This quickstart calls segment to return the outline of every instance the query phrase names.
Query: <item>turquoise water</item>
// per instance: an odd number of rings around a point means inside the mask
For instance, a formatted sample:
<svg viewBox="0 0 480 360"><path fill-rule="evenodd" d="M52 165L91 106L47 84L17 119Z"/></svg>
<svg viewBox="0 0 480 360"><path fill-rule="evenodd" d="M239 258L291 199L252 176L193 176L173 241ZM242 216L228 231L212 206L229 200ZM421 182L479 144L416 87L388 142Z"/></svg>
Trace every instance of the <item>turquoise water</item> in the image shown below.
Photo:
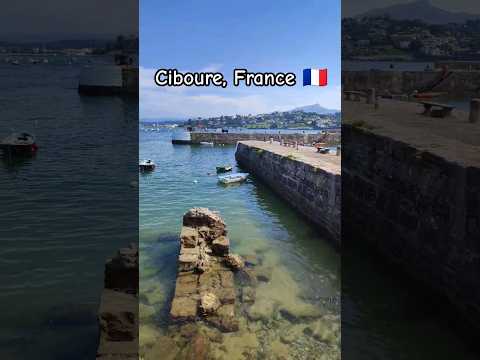
<svg viewBox="0 0 480 360"><path fill-rule="evenodd" d="M173 132L165 130L157 132L140 132L140 158L151 158L158 164L155 172L139 175L140 198L141 328L141 354L149 356L148 341L164 333L168 324L168 313L175 282L178 239L183 214L191 207L207 207L219 211L227 224L232 247L234 252L244 255L256 254L263 259L262 267L272 269L271 281L258 286L256 301L247 315L238 313L241 320L239 333L224 335L222 344L214 345L213 354L218 358L243 359L243 352L255 347L259 353L288 358L313 358L320 353L324 353L325 358L339 358L339 342L338 329L339 323L340 257L314 228L267 188L252 177L245 183L226 187L218 185L214 166L221 164L235 164L234 154L235 148L231 146L173 146L170 142ZM315 329L326 327L331 332L329 341L319 341L308 333L307 327ZM282 309L286 309L300 318L293 322L280 315ZM294 335L295 341L287 345L279 339L287 332Z"/></svg>

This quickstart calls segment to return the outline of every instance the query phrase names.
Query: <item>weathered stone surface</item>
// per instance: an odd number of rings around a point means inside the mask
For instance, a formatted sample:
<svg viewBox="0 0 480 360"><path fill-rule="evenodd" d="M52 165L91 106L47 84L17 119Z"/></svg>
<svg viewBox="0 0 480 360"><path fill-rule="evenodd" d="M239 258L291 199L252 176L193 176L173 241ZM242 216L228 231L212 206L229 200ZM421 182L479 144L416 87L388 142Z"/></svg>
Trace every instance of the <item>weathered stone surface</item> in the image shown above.
<svg viewBox="0 0 480 360"><path fill-rule="evenodd" d="M207 318L206 317L206 321L220 330L220 331L225 332L235 332L239 330L239 321L235 317L221 316L211 316Z"/></svg>
<svg viewBox="0 0 480 360"><path fill-rule="evenodd" d="M176 285L175 290L175 297L186 297L191 296L197 293L198 275L192 274L187 274L185 275L181 275L177 277Z"/></svg>
<svg viewBox="0 0 480 360"><path fill-rule="evenodd" d="M449 313L457 309L460 320L476 329L480 329L480 289L478 282L480 251L479 243L480 235L480 169L478 165L478 146L471 150L473 137L468 141L458 141L456 131L466 131L464 122L450 122L444 133L437 132L437 124L418 126L414 107L410 109L408 104L401 104L408 114L405 122L397 129L398 121L369 130L352 125L356 117L352 112L341 130L355 147L345 147L342 157L342 173L345 195L342 217L346 235L345 239L351 241L347 245L354 248L354 242L374 248L388 264L393 264L435 295L443 295L453 306L448 308ZM368 121L376 126L381 125L371 116Z"/></svg>
<svg viewBox="0 0 480 360"><path fill-rule="evenodd" d="M214 314L221 305L221 304L218 298L214 293L208 292L203 294L202 293L200 300L200 311L201 311L203 315L207 315Z"/></svg>
<svg viewBox="0 0 480 360"><path fill-rule="evenodd" d="M224 222L221 218L218 213L212 211L206 208L193 208L186 213L183 218L183 225L196 228L205 226L209 228L209 232L216 238L223 235L226 235L226 226Z"/></svg>
<svg viewBox="0 0 480 360"><path fill-rule="evenodd" d="M183 220L184 227L182 228L180 253L178 260L178 269L175 296L172 302L170 315L173 321L207 321L222 331L236 331L238 323L235 319L235 305L236 294L232 269L241 269L244 265L243 260L237 255L233 255L229 261L230 267L227 267L226 257L229 251L229 240L226 236L225 224L218 214L207 209L199 208L193 208L186 213ZM191 239L197 239L196 243Z"/></svg>
<svg viewBox="0 0 480 360"><path fill-rule="evenodd" d="M138 359L138 346L139 342L138 329L139 308L138 289L138 248L134 245L130 245L128 248L120 249L116 256L106 262L105 269L105 288L102 294L100 305L98 312L99 336L99 344L97 350L97 359ZM144 308L144 315L148 318L152 317L153 313L151 308Z"/></svg>
<svg viewBox="0 0 480 360"><path fill-rule="evenodd" d="M235 303L236 295L235 288L231 287L222 287L215 289L215 293L220 300L222 304L233 304Z"/></svg>
<svg viewBox="0 0 480 360"><path fill-rule="evenodd" d="M198 301L191 297L175 297L172 302L170 314L172 320L179 321L185 321L189 320L194 321L197 315L197 311Z"/></svg>
<svg viewBox="0 0 480 360"><path fill-rule="evenodd" d="M221 271L220 273L219 271L220 279L222 287L227 288L233 288L234 286L234 276L232 272L230 271Z"/></svg>
<svg viewBox="0 0 480 360"><path fill-rule="evenodd" d="M213 255L214 254L218 256L223 256L228 254L229 252L229 247L230 245L229 238L225 236L221 236L212 241L212 245L211 247L213 251Z"/></svg>
<svg viewBox="0 0 480 360"><path fill-rule="evenodd" d="M115 256L107 261L105 267L105 272L104 287L110 289L128 290L134 293L138 292L139 277L138 266L138 247L134 244L130 244L129 247L120 249Z"/></svg>
<svg viewBox="0 0 480 360"><path fill-rule="evenodd" d="M197 265L198 259L198 255L196 254L180 254L179 259L178 257L179 266L179 270L182 271L190 271L194 270Z"/></svg>
<svg viewBox="0 0 480 360"><path fill-rule="evenodd" d="M234 254L230 254L225 257L225 264L230 268L235 271L237 271L243 269L245 266L244 262L240 255Z"/></svg>
<svg viewBox="0 0 480 360"><path fill-rule="evenodd" d="M341 238L341 187L342 183L340 165L335 161L324 160L331 156L320 157L314 153L310 154L306 149L294 152L294 159L285 154L286 148L282 146L266 144L258 141L246 141L238 143L235 156L238 163L249 172L257 176L266 183L285 200L307 218L324 230L335 245L339 246Z"/></svg>
<svg viewBox="0 0 480 360"><path fill-rule="evenodd" d="M180 236L181 240L181 245L188 248L192 247L192 248L197 246L198 245L199 233L197 229L186 226L183 226L181 232Z"/></svg>
<svg viewBox="0 0 480 360"><path fill-rule="evenodd" d="M99 323L103 341L131 341L137 337L138 302L137 297L133 295L108 289L105 289L102 296L99 312Z"/></svg>

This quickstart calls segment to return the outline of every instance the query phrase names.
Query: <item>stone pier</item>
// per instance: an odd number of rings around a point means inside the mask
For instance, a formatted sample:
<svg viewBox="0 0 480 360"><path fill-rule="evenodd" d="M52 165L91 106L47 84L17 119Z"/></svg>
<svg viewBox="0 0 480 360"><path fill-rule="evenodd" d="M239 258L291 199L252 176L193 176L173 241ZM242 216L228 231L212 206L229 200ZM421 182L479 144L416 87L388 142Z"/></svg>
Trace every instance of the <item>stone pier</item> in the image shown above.
<svg viewBox="0 0 480 360"><path fill-rule="evenodd" d="M338 144L340 141L340 132L329 131L322 133L314 133L316 134L297 132L299 133L280 134L271 129L268 133L256 133L252 132L248 133L239 133L231 132L227 133L213 132L190 132L190 144L198 144L202 142L210 142L215 144L234 145L238 142L251 140L264 141L273 138L274 141L278 141L282 140L290 142L297 142L301 144L311 144L315 142L322 142L330 144ZM181 144L178 141L177 144Z"/></svg>
<svg viewBox="0 0 480 360"><path fill-rule="evenodd" d="M375 250L388 262L400 269L436 294L446 298L460 313L464 322L479 328L480 319L480 124L469 122L468 114L455 110L450 117L436 118L420 114L424 108L419 104L380 99L378 108L361 102L344 101L342 105L343 117L342 135L344 145L342 155L343 197L342 226L344 235L343 246L356 242Z"/></svg>
<svg viewBox="0 0 480 360"><path fill-rule="evenodd" d="M236 158L241 166L267 184L294 208L315 224L320 227L336 246L340 246L341 220L341 157L334 154L319 154L314 147L299 146L298 148L286 147L276 143L257 141L242 141L237 145Z"/></svg>
<svg viewBox="0 0 480 360"><path fill-rule="evenodd" d="M205 208L193 208L186 213L183 218L183 225L180 236L180 249L178 261L178 270L174 297L172 303L170 313L173 322L187 322L204 321L224 332L238 331L238 320L235 315L235 307L236 293L234 283L234 271L243 268L243 261L239 256L230 253L230 243L225 224L218 214Z"/></svg>
<svg viewBox="0 0 480 360"><path fill-rule="evenodd" d="M120 249L115 256L108 260L105 266L105 270L104 289L102 293L100 305L98 313L99 331L99 345L97 351L97 359L122 360L131 360L138 359L139 344L138 329L138 308L139 270L138 264L139 257L138 248L134 243L127 248Z"/></svg>

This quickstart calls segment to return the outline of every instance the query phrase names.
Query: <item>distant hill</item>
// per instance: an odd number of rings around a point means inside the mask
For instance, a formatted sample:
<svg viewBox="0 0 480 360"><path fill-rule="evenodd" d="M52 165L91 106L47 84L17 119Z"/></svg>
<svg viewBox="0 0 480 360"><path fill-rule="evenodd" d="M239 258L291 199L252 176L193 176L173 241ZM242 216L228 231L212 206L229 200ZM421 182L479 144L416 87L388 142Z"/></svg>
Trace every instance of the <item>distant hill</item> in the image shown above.
<svg viewBox="0 0 480 360"><path fill-rule="evenodd" d="M468 20L479 19L480 15L458 12L452 12L438 8L432 5L429 0L418 0L412 2L389 6L389 7L373 9L357 17L372 17L387 16L395 20L420 20L427 23L434 24L463 23Z"/></svg>
<svg viewBox="0 0 480 360"><path fill-rule="evenodd" d="M321 105L317 103L318 104L309 105L296 108L291 111L302 111L308 113L315 113L323 115L326 114L334 114L341 111L338 110L330 109L322 107Z"/></svg>

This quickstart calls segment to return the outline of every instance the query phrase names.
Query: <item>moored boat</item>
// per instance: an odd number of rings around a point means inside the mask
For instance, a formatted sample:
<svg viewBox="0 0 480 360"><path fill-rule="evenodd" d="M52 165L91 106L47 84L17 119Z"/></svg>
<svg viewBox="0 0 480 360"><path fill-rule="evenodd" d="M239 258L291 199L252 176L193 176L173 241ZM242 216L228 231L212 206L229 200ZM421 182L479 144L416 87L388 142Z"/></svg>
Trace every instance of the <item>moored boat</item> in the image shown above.
<svg viewBox="0 0 480 360"><path fill-rule="evenodd" d="M154 170L156 166L154 162L152 160L148 159L147 159L139 162L139 170L142 171L152 171Z"/></svg>
<svg viewBox="0 0 480 360"><path fill-rule="evenodd" d="M234 173L232 174L220 176L218 177L218 181L223 184L227 184L238 183L242 182L246 180L249 174L247 173Z"/></svg>
<svg viewBox="0 0 480 360"><path fill-rule="evenodd" d="M443 96L449 94L445 92L417 92L419 93L415 93L413 96L418 99L431 99L437 97Z"/></svg>
<svg viewBox="0 0 480 360"><path fill-rule="evenodd" d="M36 152L38 148L36 141L34 136L30 134L25 132L19 133L14 133L10 135L3 139L0 143L0 148L5 150L11 154L27 154Z"/></svg>
<svg viewBox="0 0 480 360"><path fill-rule="evenodd" d="M216 168L216 172L219 173L223 173L232 171L232 166L228 165L224 165L222 166L217 166Z"/></svg>

